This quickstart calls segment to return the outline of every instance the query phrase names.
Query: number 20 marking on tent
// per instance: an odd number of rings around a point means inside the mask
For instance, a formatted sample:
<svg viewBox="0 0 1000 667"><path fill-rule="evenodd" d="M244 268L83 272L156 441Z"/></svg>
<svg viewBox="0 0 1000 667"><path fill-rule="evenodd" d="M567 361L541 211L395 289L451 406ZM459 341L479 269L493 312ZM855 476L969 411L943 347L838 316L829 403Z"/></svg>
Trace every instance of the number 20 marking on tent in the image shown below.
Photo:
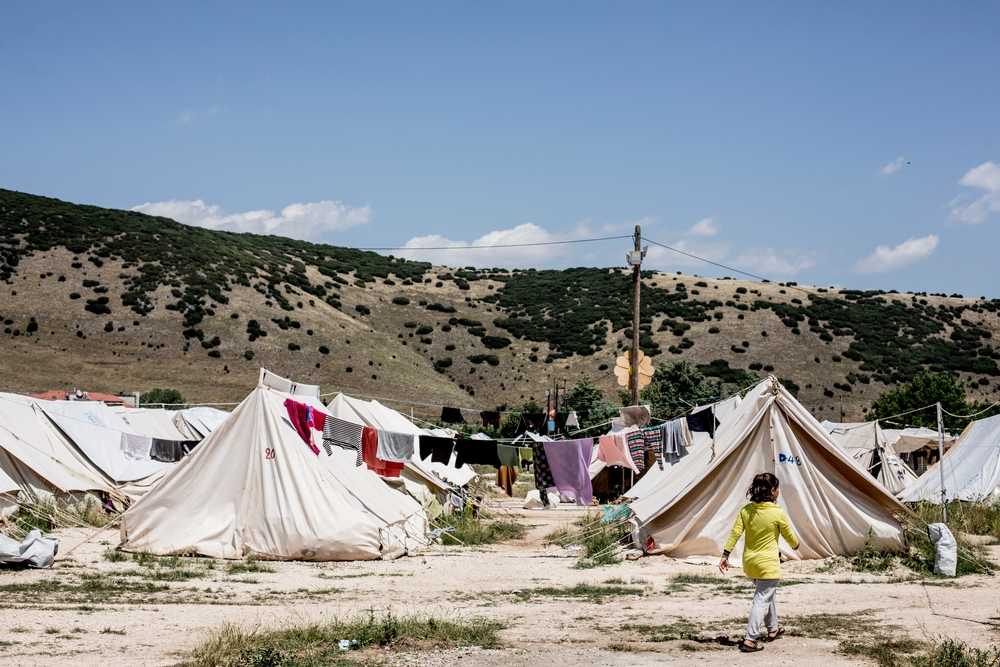
<svg viewBox="0 0 1000 667"><path fill-rule="evenodd" d="M265 460L271 460L275 459L276 454L276 450L269 448L265 448Z"/></svg>

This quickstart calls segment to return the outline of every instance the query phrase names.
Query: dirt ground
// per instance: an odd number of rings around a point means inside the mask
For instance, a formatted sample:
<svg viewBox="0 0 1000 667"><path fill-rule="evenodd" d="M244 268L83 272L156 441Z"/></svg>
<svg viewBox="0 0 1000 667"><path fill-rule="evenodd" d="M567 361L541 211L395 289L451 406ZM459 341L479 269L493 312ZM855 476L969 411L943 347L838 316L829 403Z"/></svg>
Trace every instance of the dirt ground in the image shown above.
<svg viewBox="0 0 1000 667"><path fill-rule="evenodd" d="M85 530L62 530L59 556L53 570L0 570L0 664L86 667L108 665L174 665L211 630L229 621L249 626L278 626L374 610L455 619L482 617L505 621L503 650L452 649L382 654L390 664L516 666L690 664L779 664L829 667L870 662L838 652L839 640L847 638L838 623L859 620L866 631L926 641L954 638L981 649L998 644L1000 578L967 577L952 581L910 581L906 571L878 577L847 572L816 572L821 562L785 564L785 582L779 589L779 615L790 634L755 655L741 655L735 647L750 605L744 577L737 569L723 579L688 584L674 579L677 575L717 576L714 566L652 556L594 569L573 569L578 559L571 550L543 543L546 534L579 518L580 509L524 511L510 503L509 511L531 529L524 540L485 547L431 547L421 554L389 562L305 563L268 563L264 572L240 571L230 563L208 559L180 559L171 566L109 561L106 555L118 542L117 532L105 531L85 543ZM581 598L568 590L582 582L599 588ZM678 628L700 640L677 639Z"/></svg>

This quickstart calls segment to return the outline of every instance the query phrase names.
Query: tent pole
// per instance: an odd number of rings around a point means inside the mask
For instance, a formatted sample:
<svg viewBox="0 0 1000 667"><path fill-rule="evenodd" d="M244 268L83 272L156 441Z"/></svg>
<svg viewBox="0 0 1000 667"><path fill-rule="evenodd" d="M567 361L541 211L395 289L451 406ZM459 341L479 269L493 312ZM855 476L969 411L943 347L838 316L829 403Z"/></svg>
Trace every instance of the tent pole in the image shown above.
<svg viewBox="0 0 1000 667"><path fill-rule="evenodd" d="M942 522L946 523L947 514L946 509L946 501L945 476L943 462L943 423L942 408L939 401L936 405L937 414L938 442L939 459L938 463L940 476L942 513Z"/></svg>

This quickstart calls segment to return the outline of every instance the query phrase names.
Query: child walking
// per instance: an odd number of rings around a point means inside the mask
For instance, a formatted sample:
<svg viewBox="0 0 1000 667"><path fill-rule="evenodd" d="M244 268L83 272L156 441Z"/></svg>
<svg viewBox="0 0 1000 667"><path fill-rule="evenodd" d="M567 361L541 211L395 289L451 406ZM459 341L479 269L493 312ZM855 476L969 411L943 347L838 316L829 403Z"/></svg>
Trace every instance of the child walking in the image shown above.
<svg viewBox="0 0 1000 667"><path fill-rule="evenodd" d="M798 548L798 540L792 530L786 512L775 503L779 492L779 481L773 474L764 472L755 476L746 496L751 501L740 510L719 564L720 573L726 574L729 566L728 557L744 531L746 535L743 557L743 567L745 574L755 582L756 587L745 637L738 648L743 652L754 652L764 649L763 643L756 641L763 622L767 628L767 641L772 641L783 635L785 629L778 625L776 606L776 591L780 573L780 558L778 544L779 532L793 550Z"/></svg>

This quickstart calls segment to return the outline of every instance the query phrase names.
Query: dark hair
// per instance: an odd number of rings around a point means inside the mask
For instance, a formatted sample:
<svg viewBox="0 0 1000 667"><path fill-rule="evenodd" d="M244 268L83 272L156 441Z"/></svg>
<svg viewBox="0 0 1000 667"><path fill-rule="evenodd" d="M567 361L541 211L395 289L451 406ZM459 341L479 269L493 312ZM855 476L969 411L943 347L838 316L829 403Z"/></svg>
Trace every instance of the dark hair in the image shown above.
<svg viewBox="0 0 1000 667"><path fill-rule="evenodd" d="M746 493L748 499L755 503L768 502L772 500L773 491L779 487L779 481L776 476L769 472L765 472L756 475Z"/></svg>

